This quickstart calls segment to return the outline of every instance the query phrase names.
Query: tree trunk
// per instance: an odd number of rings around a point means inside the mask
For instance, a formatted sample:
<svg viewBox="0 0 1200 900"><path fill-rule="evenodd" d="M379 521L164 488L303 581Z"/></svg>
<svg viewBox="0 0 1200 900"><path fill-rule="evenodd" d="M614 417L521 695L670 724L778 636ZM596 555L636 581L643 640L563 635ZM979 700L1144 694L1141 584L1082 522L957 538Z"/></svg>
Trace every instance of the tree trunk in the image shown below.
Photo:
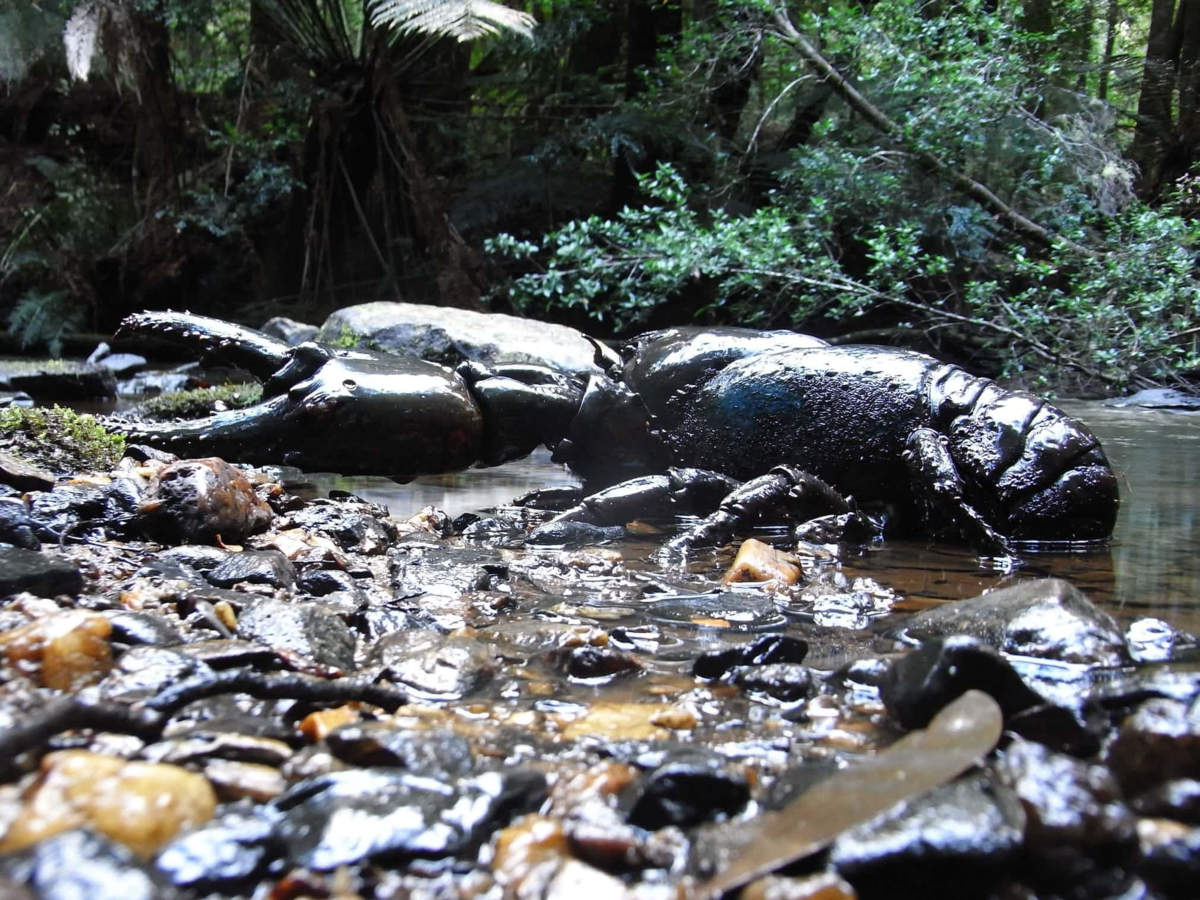
<svg viewBox="0 0 1200 900"><path fill-rule="evenodd" d="M1172 55L1174 0L1153 0L1134 137L1128 152L1129 158L1139 166L1141 176L1138 190L1145 197L1153 196L1157 192L1160 181L1162 157L1172 134L1172 102L1175 67Z"/></svg>
<svg viewBox="0 0 1200 900"><path fill-rule="evenodd" d="M135 61L135 84L138 97L135 145L135 179L139 187L140 214L147 216L166 206L178 206L180 199L180 188L177 177L177 165L173 150L179 133L175 92L172 74L169 35L165 21L163 6L160 2L152 12L134 11L130 12L130 23L136 32L135 53L131 56Z"/></svg>
<svg viewBox="0 0 1200 900"><path fill-rule="evenodd" d="M386 54L380 54L374 74L374 88L379 101L381 117L391 125L397 139L418 230L435 261L439 305L482 311L481 293L486 283L482 263L477 254L462 238L450 222L445 208L430 185L417 152L417 147Z"/></svg>
<svg viewBox="0 0 1200 900"><path fill-rule="evenodd" d="M1114 55L1115 41L1119 16L1119 0L1108 0L1106 19L1106 31L1104 52L1100 70L1097 98L1102 102L1107 102Z"/></svg>

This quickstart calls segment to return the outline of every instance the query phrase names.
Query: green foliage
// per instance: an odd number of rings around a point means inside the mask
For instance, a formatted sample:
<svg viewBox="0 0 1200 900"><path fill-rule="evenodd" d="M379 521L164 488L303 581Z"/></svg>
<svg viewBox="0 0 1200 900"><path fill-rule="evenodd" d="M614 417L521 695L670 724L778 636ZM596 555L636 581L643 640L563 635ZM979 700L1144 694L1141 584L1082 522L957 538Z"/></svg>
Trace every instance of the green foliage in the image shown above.
<svg viewBox="0 0 1200 900"><path fill-rule="evenodd" d="M645 206L568 223L532 243L504 234L489 242L491 252L517 261L518 274L507 288L514 303L531 313L577 308L620 331L644 323L659 309L682 300L698 315L742 324L850 328L862 316L990 349L1004 375L1045 386L1092 389L1167 378L1200 364L1191 328L1198 311L1198 229L1186 215L1194 190L1176 204L1150 209L1132 198L1133 169L1122 160L1109 108L1062 91L1060 70L1079 64L1064 33L1028 35L1009 14L969 0L939 14L917 0L882 0L870 6L821 6L797 23L807 34L820 34L823 52L853 74L857 88L902 129L898 140L880 133L836 101L829 104L813 132L773 173L779 187L738 215L714 200L739 190L744 176L710 189L690 184L666 165L641 183ZM913 163L912 150L924 151L985 185L1047 229L1086 247L1082 254L1063 242L1050 248L1020 245L989 212ZM764 78L780 93L763 99L755 133L783 129L795 111L787 89L803 77L789 48L771 46ZM674 58L692 58L714 42L694 37Z"/></svg>
<svg viewBox="0 0 1200 900"><path fill-rule="evenodd" d="M93 416L77 414L71 410L55 406L51 408L29 408L11 407L0 409L0 449L29 460L59 474L81 471L100 471L110 469L123 457L125 442L123 436L107 433Z"/></svg>
<svg viewBox="0 0 1200 900"><path fill-rule="evenodd" d="M62 352L62 340L65 335L83 330L87 322L87 308L65 290L43 291L33 287L24 293L17 302L7 320L8 329L15 334L24 349L44 345L52 356L59 357Z"/></svg>

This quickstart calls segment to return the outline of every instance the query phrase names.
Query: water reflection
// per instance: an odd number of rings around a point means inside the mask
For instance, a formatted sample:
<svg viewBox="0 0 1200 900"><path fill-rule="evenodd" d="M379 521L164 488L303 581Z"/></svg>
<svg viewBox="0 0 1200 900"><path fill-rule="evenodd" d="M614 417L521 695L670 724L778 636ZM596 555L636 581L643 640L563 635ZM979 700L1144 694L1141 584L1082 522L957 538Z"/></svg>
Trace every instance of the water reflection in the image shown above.
<svg viewBox="0 0 1200 900"><path fill-rule="evenodd" d="M1042 555L1031 557L1026 566L1008 574L981 569L975 556L964 548L895 539L864 557L845 561L848 574L866 574L904 594L909 609L959 599L1026 578L1054 575L1067 578L1122 618L1153 615L1191 631L1200 631L1200 561L1197 556L1200 521L1200 416L1193 414L1107 408L1095 403L1067 402L1062 407L1089 424L1099 436L1122 479L1122 506L1113 541L1105 550L1085 555ZM455 515L502 505L523 492L545 486L579 483L567 469L550 461L549 454L541 450L529 458L500 467L418 479L404 486L385 479L306 475L298 491L307 497L323 495L332 489L345 490L387 506L395 514L403 517L430 503Z"/></svg>

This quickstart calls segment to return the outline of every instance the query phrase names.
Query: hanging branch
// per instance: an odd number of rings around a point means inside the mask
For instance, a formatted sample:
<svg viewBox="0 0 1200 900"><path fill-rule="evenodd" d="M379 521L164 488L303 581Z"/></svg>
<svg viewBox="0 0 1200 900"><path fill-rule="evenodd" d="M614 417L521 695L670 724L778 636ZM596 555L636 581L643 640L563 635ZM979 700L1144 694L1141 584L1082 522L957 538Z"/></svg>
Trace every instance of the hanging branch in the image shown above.
<svg viewBox="0 0 1200 900"><path fill-rule="evenodd" d="M778 37L795 51L849 105L876 129L899 143L923 168L946 178L959 190L977 202L1016 233L1046 246L1061 245L1082 256L1095 257L1095 252L1060 235L1056 235L1026 217L1003 201L986 186L946 164L933 153L908 146L901 127L867 99L795 28L785 10L779 9L774 16Z"/></svg>

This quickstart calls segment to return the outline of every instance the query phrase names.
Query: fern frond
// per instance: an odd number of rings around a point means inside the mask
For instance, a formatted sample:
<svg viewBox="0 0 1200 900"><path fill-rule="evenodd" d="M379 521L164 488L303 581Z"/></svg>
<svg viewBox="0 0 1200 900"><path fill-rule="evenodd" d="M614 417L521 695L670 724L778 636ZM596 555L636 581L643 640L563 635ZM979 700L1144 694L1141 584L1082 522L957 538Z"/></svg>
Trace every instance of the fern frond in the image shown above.
<svg viewBox="0 0 1200 900"><path fill-rule="evenodd" d="M67 21L63 34L63 38L68 69L72 77L81 81L87 79L97 47L103 9L99 3L87 2L78 6Z"/></svg>
<svg viewBox="0 0 1200 900"><path fill-rule="evenodd" d="M448 36L462 42L506 31L517 33L532 39L535 20L527 13L507 7L492 0L374 0L371 11L372 24L401 32Z"/></svg>

